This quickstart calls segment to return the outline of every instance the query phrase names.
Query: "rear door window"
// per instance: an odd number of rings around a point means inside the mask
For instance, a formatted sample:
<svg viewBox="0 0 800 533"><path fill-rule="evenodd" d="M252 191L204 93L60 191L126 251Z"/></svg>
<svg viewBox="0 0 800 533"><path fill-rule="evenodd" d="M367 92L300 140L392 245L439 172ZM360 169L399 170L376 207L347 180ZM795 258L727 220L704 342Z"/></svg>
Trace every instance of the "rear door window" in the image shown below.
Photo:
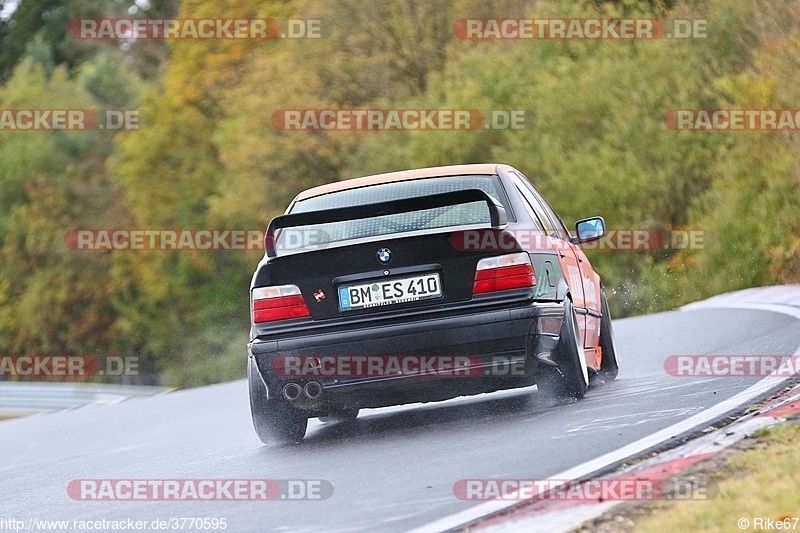
<svg viewBox="0 0 800 533"><path fill-rule="evenodd" d="M570 234L561 220L557 215L549 204L528 180L520 174L514 173L517 176L523 190L523 195L533 203L537 213L542 212L549 223L548 225L553 229L547 229L549 234L564 240L570 240ZM527 190L527 195L524 194Z"/></svg>

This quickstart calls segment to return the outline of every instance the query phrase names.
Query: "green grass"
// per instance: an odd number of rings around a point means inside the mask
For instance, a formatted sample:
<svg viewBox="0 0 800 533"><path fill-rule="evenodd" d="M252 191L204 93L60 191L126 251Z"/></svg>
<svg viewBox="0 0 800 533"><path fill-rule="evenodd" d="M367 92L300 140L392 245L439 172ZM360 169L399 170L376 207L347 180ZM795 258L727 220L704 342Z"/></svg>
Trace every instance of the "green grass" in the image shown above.
<svg viewBox="0 0 800 533"><path fill-rule="evenodd" d="M757 440L756 445L740 453L721 469L715 480L719 487L719 493L714 499L685 501L662 501L651 505L652 514L638 520L636 531L645 532L681 531L705 532L756 531L753 518L760 517L776 520L800 516L800 423L790 423L757 432L753 437ZM742 529L736 523L741 518L749 519L749 527ZM800 532L800 522L793 529ZM792 531L792 522L788 529Z"/></svg>

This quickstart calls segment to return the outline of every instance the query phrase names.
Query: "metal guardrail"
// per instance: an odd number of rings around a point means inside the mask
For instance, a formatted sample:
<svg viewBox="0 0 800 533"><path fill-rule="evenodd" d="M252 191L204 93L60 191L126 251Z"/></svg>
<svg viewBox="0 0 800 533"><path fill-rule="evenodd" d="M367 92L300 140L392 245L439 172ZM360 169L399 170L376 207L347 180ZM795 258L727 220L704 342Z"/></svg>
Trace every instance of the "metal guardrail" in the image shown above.
<svg viewBox="0 0 800 533"><path fill-rule="evenodd" d="M135 397L153 396L171 391L165 387L100 384L69 383L13 382L0 382L0 418L10 418L77 408L92 405L114 404Z"/></svg>

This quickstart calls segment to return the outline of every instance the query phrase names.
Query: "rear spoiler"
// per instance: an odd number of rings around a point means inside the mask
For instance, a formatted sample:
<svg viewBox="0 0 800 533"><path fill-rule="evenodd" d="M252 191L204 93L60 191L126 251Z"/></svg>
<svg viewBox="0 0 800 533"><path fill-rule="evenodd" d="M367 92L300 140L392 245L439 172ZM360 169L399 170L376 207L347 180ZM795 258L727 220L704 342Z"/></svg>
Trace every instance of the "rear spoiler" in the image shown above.
<svg viewBox="0 0 800 533"><path fill-rule="evenodd" d="M507 223L507 214L502 205L492 197L480 189L467 189L464 190L362 205L292 214L281 215L272 219L269 224L264 239L267 256L272 258L277 256L275 245L275 232L280 229L285 228L347 221L435 208L477 202L485 202L489 208L491 228L503 228Z"/></svg>

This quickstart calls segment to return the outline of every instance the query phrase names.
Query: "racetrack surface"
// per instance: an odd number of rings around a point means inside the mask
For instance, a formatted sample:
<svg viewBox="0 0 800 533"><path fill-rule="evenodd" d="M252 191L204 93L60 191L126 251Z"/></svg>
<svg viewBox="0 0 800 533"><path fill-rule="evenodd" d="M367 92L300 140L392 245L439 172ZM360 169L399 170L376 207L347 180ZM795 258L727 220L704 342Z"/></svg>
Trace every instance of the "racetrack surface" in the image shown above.
<svg viewBox="0 0 800 533"><path fill-rule="evenodd" d="M105 406L0 422L0 516L60 520L168 519L174 517L227 518L227 531L407 531L482 503L457 500L452 489L457 479L486 478L543 479L610 452L690 417L750 387L761 378L673 378L664 371L664 360L671 355L730 354L757 355L793 355L800 344L800 328L795 317L764 310L711 308L670 312L614 321L621 367L617 382L590 391L582 401L552 406L533 388L456 399L447 402L365 410L354 423L326 424L311 420L305 441L295 446L273 449L262 446L252 429L245 380ZM334 495L325 501L75 501L66 492L71 479L134 479L228 478L323 479L332 482Z"/></svg>

